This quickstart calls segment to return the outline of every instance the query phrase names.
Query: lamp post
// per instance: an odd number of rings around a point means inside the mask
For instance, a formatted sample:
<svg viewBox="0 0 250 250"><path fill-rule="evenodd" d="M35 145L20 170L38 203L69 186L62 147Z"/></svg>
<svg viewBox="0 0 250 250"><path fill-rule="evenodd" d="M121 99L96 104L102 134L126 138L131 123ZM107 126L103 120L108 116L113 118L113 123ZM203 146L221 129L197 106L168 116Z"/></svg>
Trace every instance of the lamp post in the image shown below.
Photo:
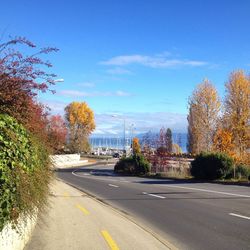
<svg viewBox="0 0 250 250"><path fill-rule="evenodd" d="M126 122L125 118L120 118L121 119L123 120L123 149L125 153L126 150ZM116 115L112 115L110 116L118 119L119 119L119 117Z"/></svg>

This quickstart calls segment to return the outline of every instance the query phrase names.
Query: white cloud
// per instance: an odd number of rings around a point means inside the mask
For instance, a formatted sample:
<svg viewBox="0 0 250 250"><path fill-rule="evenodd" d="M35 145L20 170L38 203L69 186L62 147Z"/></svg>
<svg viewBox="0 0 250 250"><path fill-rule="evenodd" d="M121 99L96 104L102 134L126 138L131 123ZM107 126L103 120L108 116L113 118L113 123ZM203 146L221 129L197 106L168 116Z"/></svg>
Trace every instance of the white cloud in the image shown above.
<svg viewBox="0 0 250 250"><path fill-rule="evenodd" d="M132 72L126 69L118 67L112 69L110 69L106 71L108 73L114 75L129 74L133 73Z"/></svg>
<svg viewBox="0 0 250 250"><path fill-rule="evenodd" d="M57 93L57 94L62 96L73 97L94 97L117 96L124 97L127 96L132 96L132 94L131 93L119 90L114 92L87 92L75 90L63 90Z"/></svg>
<svg viewBox="0 0 250 250"><path fill-rule="evenodd" d="M54 114L58 114L63 115L64 113L64 108L66 107L67 103L60 101L59 101L43 100L45 99L42 100L40 101L51 109L50 113Z"/></svg>
<svg viewBox="0 0 250 250"><path fill-rule="evenodd" d="M173 59L167 58L167 56L163 54L154 56L148 56L136 54L134 55L126 55L118 56L111 58L108 60L100 62L101 64L106 65L119 66L123 66L133 64L137 64L153 68L167 68L179 66L192 66L194 67L207 65L208 63L204 61L193 60L183 59Z"/></svg>
<svg viewBox="0 0 250 250"><path fill-rule="evenodd" d="M113 134L122 135L123 132L124 118L126 123L126 130L127 134L130 133L132 124L134 125L135 133L137 134L144 133L150 130L158 132L162 126L169 127L175 132L186 132L187 126L187 118L186 114L182 114L166 112L136 113L131 112L113 116L111 113L101 114L95 114L97 129L94 133L94 135L101 134L105 135L109 135Z"/></svg>
<svg viewBox="0 0 250 250"><path fill-rule="evenodd" d="M115 95L118 96L132 96L132 94L127 92L118 90L118 91L115 92Z"/></svg>
<svg viewBox="0 0 250 250"><path fill-rule="evenodd" d="M78 83L77 86L79 86L87 88L91 88L95 87L95 83L91 82L84 82L82 83Z"/></svg>

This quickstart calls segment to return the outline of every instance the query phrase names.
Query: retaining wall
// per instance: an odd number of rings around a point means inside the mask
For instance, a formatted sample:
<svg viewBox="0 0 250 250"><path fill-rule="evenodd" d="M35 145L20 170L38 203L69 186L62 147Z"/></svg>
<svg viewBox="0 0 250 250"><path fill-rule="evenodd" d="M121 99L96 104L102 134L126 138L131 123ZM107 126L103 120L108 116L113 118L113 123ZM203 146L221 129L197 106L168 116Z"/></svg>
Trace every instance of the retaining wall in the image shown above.
<svg viewBox="0 0 250 250"><path fill-rule="evenodd" d="M57 168L66 168L71 166L75 166L83 164L83 165L87 163L89 161L87 160L80 160L80 154L66 154L62 155L54 155L50 156L50 158L54 167Z"/></svg>
<svg viewBox="0 0 250 250"><path fill-rule="evenodd" d="M26 244L29 240L35 227L37 219L37 214L32 218L29 217L21 218L20 217L17 228L19 229L19 233L14 229L12 227L10 223L8 223L0 233L0 250L23 250Z"/></svg>

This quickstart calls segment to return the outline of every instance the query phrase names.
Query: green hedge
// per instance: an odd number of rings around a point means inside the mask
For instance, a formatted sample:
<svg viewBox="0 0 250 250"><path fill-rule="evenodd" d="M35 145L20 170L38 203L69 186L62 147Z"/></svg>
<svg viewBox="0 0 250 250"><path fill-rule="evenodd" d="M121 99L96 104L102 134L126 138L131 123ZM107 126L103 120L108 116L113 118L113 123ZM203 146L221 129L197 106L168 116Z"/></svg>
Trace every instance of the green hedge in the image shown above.
<svg viewBox="0 0 250 250"><path fill-rule="evenodd" d="M195 157L195 159L191 164L191 175L197 179L213 180L226 178L232 173L233 165L234 163L232 158L225 154L221 153L205 153L203 152Z"/></svg>
<svg viewBox="0 0 250 250"><path fill-rule="evenodd" d="M149 163L142 154L135 154L135 155L128 157L124 158L126 157L121 158L116 164L114 168L115 173L119 173L131 175L142 175L147 173L150 172L150 165Z"/></svg>
<svg viewBox="0 0 250 250"><path fill-rule="evenodd" d="M242 164L238 164L240 165L236 165L235 169L235 178L239 180L250 180L250 167ZM230 173L229 177L232 178L234 177L234 171L232 169L231 175Z"/></svg>
<svg viewBox="0 0 250 250"><path fill-rule="evenodd" d="M18 218L20 214L28 215L32 216L34 209L42 207L46 201L46 196L48 192L48 185L50 177L48 153L45 146L40 144L40 142L31 135L27 131L23 126L17 123L15 119L6 115L0 114L0 232L6 223L10 222L15 226Z"/></svg>

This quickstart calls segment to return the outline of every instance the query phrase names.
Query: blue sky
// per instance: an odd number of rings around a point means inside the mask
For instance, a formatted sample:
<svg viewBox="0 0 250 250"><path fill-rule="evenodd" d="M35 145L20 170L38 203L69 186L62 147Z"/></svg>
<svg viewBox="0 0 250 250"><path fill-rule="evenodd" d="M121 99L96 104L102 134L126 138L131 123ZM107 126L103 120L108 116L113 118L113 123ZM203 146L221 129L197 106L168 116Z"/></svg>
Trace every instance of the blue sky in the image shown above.
<svg viewBox="0 0 250 250"><path fill-rule="evenodd" d="M246 0L235 1L227 0L216 1L180 0L173 1L163 0L82 0L60 1L56 0L30 1L26 0L18 1L9 0L1 3L0 24L0 31L4 39L17 35L25 36L39 46L54 46L60 49L58 53L48 56L53 65L53 72L66 81L57 84L55 95L49 94L40 95L40 100L50 106L53 113L63 113L63 108L72 101L86 101L95 112L97 125L96 134L121 132L121 120L126 117L127 126L133 123L138 133L163 126L171 127L175 132L184 132L186 128L187 100L196 85L205 78L211 79L222 97L224 93L224 84L232 70L241 68L249 73L250 63L250 2ZM116 113L116 118L110 116Z"/></svg>

